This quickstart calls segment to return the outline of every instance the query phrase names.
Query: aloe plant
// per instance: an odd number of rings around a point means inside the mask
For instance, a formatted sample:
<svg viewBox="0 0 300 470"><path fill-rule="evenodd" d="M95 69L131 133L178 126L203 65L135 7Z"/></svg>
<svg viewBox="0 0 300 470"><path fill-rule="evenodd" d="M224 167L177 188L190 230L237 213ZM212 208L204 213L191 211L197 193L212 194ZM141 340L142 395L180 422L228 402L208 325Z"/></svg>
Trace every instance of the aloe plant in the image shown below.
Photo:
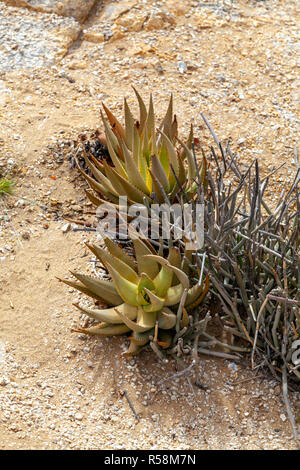
<svg viewBox="0 0 300 470"><path fill-rule="evenodd" d="M105 140L113 165L109 165L104 159L101 163L91 155L85 155L85 161L93 176L92 177L79 168L85 178L94 192L88 191L87 193L92 202L98 205L103 203L103 197L113 203L118 203L119 196L127 196L130 203L140 203L151 202L154 197L155 202L163 203L167 196L172 204L175 199L178 191L183 185L186 192L192 194L196 187L194 181L195 177L199 172L204 181L206 172L206 161L204 156L200 168L196 168L196 162L191 150L193 142L193 129L192 125L186 144L177 137L178 126L176 117L173 113L173 97L171 96L166 114L158 130L156 126L153 102L151 94L148 110L140 94L134 89L138 101L140 114L139 120L135 120L125 98L124 101L125 126L123 126L107 107L103 103L103 108L106 116L101 112L105 133ZM180 152L176 147L177 141L182 147Z"/></svg>
<svg viewBox="0 0 300 470"><path fill-rule="evenodd" d="M101 262L111 276L112 282L73 272L77 281L65 280L61 281L100 302L106 304L110 307L104 309L88 308L78 304L74 304L80 311L99 322L89 328L82 328L75 330L87 334L104 336L119 335L130 333L130 345L127 354L131 355L136 354L152 339L163 349L171 347L176 331L189 323L188 311L196 308L203 300L209 288L208 276L200 283L191 280L189 267L177 248L170 248L167 258L157 255L152 246L135 234L131 232L130 236L134 247L135 258L130 256L109 238L104 237L106 249L93 245L86 245ZM189 258L191 253L186 252L185 256ZM177 312L177 307L181 302L181 308ZM182 297L185 301L182 306Z"/></svg>

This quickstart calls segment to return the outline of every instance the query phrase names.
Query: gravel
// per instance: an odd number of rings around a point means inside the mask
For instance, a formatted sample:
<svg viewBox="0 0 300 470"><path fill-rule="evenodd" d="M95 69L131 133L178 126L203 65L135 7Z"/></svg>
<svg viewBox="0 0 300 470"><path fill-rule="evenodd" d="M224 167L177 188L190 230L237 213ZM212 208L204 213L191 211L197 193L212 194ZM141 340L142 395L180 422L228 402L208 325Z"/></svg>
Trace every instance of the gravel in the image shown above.
<svg viewBox="0 0 300 470"><path fill-rule="evenodd" d="M64 354L57 354L58 363L62 364L56 370L28 361L22 364L15 363L12 347L6 358L6 373L11 374L11 381L5 380L5 386L0 388L0 424L5 425L10 435L9 443L5 445L0 439L2 448L62 449L153 449L247 449L268 449L293 448L293 443L288 426L283 425L286 418L284 413L274 414L274 407L284 408L271 391L274 381L253 382L250 390L241 385L233 387L236 375L229 363L204 360L190 374L192 384L198 378L209 387L210 393L194 388L193 392L184 378L179 378L158 387L153 386L171 373L172 367L157 362L146 353L142 360L134 359L129 362L118 359L120 340L113 345L105 341L94 342L93 353L98 355L97 373L91 372L85 362L86 357L85 346L77 346L76 355L70 362ZM139 418L139 423L135 418L122 392L125 388ZM239 373L239 380L249 378L249 371ZM295 407L300 393L292 395L292 402ZM144 361L148 363L152 362L151 372L145 369ZM118 368L117 376L113 370L113 365L117 362ZM168 409L167 415L162 411Z"/></svg>
<svg viewBox="0 0 300 470"><path fill-rule="evenodd" d="M0 2L0 71L7 71L20 68L27 69L45 66L53 64L67 53L69 47L78 36L80 32L80 25L72 18L65 18L52 14L43 14L6 6Z"/></svg>

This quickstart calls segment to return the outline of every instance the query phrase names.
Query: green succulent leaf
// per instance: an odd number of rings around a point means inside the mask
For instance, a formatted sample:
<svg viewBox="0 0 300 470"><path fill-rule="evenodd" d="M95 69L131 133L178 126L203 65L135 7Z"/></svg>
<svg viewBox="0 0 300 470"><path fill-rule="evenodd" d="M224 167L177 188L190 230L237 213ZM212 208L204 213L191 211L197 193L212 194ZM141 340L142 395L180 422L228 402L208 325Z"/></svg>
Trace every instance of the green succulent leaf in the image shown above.
<svg viewBox="0 0 300 470"><path fill-rule="evenodd" d="M137 299L137 284L133 283L129 281L125 278L108 263L105 264L113 280L116 289L123 301L130 305L139 306Z"/></svg>
<svg viewBox="0 0 300 470"><path fill-rule="evenodd" d="M181 256L180 251L179 249L175 247L171 247L169 250L168 260L169 264L170 264L175 267L180 269L181 267Z"/></svg>
<svg viewBox="0 0 300 470"><path fill-rule="evenodd" d="M123 353L122 352L122 356L134 356L140 353L140 352L143 348L137 344L133 342L130 342L130 345L127 351Z"/></svg>
<svg viewBox="0 0 300 470"><path fill-rule="evenodd" d="M135 93L138 100L140 111L140 126L141 132L143 132L145 124L147 120L147 111L146 106L142 98L138 92L135 88L136 87L132 87Z"/></svg>
<svg viewBox="0 0 300 470"><path fill-rule="evenodd" d="M111 171L118 181L123 189L120 189L119 195L126 195L132 202L136 202L142 204L144 204L144 198L145 198L150 201L149 197L134 185L117 173L117 172L114 168L110 168Z"/></svg>
<svg viewBox="0 0 300 470"><path fill-rule="evenodd" d="M125 132L123 127L118 120L105 105L106 104L102 103L103 109L104 109L110 123L115 134L121 138L125 140Z"/></svg>
<svg viewBox="0 0 300 470"><path fill-rule="evenodd" d="M184 154L187 158L188 164L188 179L190 179L191 180L196 178L197 174L197 172L195 162L193 155L191 151L186 144L184 144L178 137L177 139L180 144L181 144L184 149Z"/></svg>
<svg viewBox="0 0 300 470"><path fill-rule="evenodd" d="M130 328L123 324L119 324L111 325L106 326L102 324L99 324L86 329L87 328L73 329L72 331L86 334L90 335L109 336L115 336L122 335L130 331Z"/></svg>
<svg viewBox="0 0 300 470"><path fill-rule="evenodd" d="M85 286L80 283L76 282L77 281L66 280L58 278L58 280L71 287L88 296L105 304L114 305L114 303L109 303L109 302L106 296L102 294L102 298L101 296L96 294ZM121 297L120 300L122 300Z"/></svg>
<svg viewBox="0 0 300 470"><path fill-rule="evenodd" d="M103 300L109 305L113 305L120 304L122 301L121 297L119 296L115 287L112 282L82 274L74 272L70 273L75 277L91 291Z"/></svg>
<svg viewBox="0 0 300 470"><path fill-rule="evenodd" d="M156 319L154 316L143 311L142 307L138 308L137 322L135 322L126 317L123 313L116 308L116 312L117 312L120 318L124 323L129 328L133 331L139 333L149 330L154 327Z"/></svg>
<svg viewBox="0 0 300 470"><path fill-rule="evenodd" d="M125 125L125 138L126 144L129 150L132 151L133 137L134 119L127 102L126 98L124 98L124 105Z"/></svg>
<svg viewBox="0 0 300 470"><path fill-rule="evenodd" d="M164 132L160 131L159 131L162 136L163 141L165 144L169 158L169 164L173 164L172 165L177 176L179 175L179 167L178 158L176 150L174 146L168 137Z"/></svg>
<svg viewBox="0 0 300 470"><path fill-rule="evenodd" d="M90 201L93 202L91 203L97 206L97 207L105 203L107 203L107 201L103 200L103 199L96 196L93 192L89 190L85 190L85 193Z"/></svg>
<svg viewBox="0 0 300 470"><path fill-rule="evenodd" d="M148 112L147 123L147 136L148 138L151 142L151 147L152 153L156 154L156 144L155 125L155 121L154 108L152 94L150 94L149 108Z"/></svg>
<svg viewBox="0 0 300 470"><path fill-rule="evenodd" d="M191 310L196 308L201 303L202 303L205 297L208 292L210 284L209 280L209 276L207 274L204 281L204 286L203 283L201 285L197 284L191 288L188 292L185 304L187 309Z"/></svg>
<svg viewBox="0 0 300 470"><path fill-rule="evenodd" d="M174 286L170 287L167 292L165 299L165 305L168 306L172 306L177 305L180 301L183 294L184 288L182 284L181 283Z"/></svg>
<svg viewBox="0 0 300 470"><path fill-rule="evenodd" d="M173 95L171 94L167 110L166 114L162 123L160 127L167 136L171 139L172 131L173 108Z"/></svg>
<svg viewBox="0 0 300 470"><path fill-rule="evenodd" d="M165 303L165 299L158 297L154 292L150 290L145 287L144 290L148 296L149 297L150 305L147 305L143 307L145 312L155 312L160 311L163 307Z"/></svg>
<svg viewBox="0 0 300 470"><path fill-rule="evenodd" d="M111 145L115 152L117 152L119 145L119 143L117 138L115 134L110 127L101 110L100 109L101 118L104 125L105 131L105 136L108 143L108 140L111 144Z"/></svg>
<svg viewBox="0 0 300 470"><path fill-rule="evenodd" d="M164 267L165 269L170 270L174 272L178 279L185 289L189 289L189 280L187 275L180 269L176 267L171 265L169 261L157 255L147 255L147 258L152 259L156 261Z"/></svg>
<svg viewBox="0 0 300 470"><path fill-rule="evenodd" d="M146 244L138 237L134 235L132 231L129 232L133 242L138 269L139 274L146 273L151 279L155 278L159 271L159 265L155 262L146 258L145 255L149 255L153 254Z"/></svg>
<svg viewBox="0 0 300 470"><path fill-rule="evenodd" d="M118 258L130 267L132 270L137 271L137 264L134 259L125 252L118 244L114 242L107 236L103 233L101 232L102 239L103 239L106 246L111 255Z"/></svg>
<svg viewBox="0 0 300 470"><path fill-rule="evenodd" d="M155 176L162 186L166 193L168 193L170 188L170 187L167 175L163 167L163 166L158 158L155 154L151 154L151 171L154 176Z"/></svg>
<svg viewBox="0 0 300 470"><path fill-rule="evenodd" d="M155 285L155 289L156 295L157 295L162 298L166 296L168 289L171 287L173 278L173 274L171 270L162 266L159 272L153 281ZM158 261L161 257L154 255L148 255L144 258L153 259L156 261ZM155 256L155 258L152 258L152 256Z"/></svg>
<svg viewBox="0 0 300 470"><path fill-rule="evenodd" d="M177 318L175 314L169 309L167 307L163 307L165 308L160 312L159 313L157 319L159 328L166 330L171 329L175 327Z"/></svg>
<svg viewBox="0 0 300 470"><path fill-rule="evenodd" d="M154 332L154 328L142 333L134 332L133 332L132 336L129 337L130 341L134 343L139 346L143 346L147 344L149 341L149 336L154 336L155 330Z"/></svg>
<svg viewBox="0 0 300 470"><path fill-rule="evenodd" d="M151 291L155 290L155 286L154 283L149 277L146 273L142 273L140 276L138 284L137 290L139 293L143 291L146 288L151 290Z"/></svg>
<svg viewBox="0 0 300 470"><path fill-rule="evenodd" d="M82 312L94 319L98 321L107 323L112 324L120 324L120 316L116 312L115 307L106 309L92 309L80 306L79 304L72 304ZM132 320L136 319L137 315L138 309L137 307L133 306L123 303L117 307L119 312L120 312L126 317Z"/></svg>
<svg viewBox="0 0 300 470"><path fill-rule="evenodd" d="M127 264L119 258L112 255L104 249L94 245L85 245L96 255L105 267L109 263L119 274L121 276L125 278L132 283L137 284L139 280L138 273Z"/></svg>
<svg viewBox="0 0 300 470"><path fill-rule="evenodd" d="M130 152L127 148L123 142L122 141L122 145L125 161L126 169L128 177L128 180L133 181L135 182L135 186L147 195L149 195L149 191L147 187L146 183L138 169L134 160Z"/></svg>

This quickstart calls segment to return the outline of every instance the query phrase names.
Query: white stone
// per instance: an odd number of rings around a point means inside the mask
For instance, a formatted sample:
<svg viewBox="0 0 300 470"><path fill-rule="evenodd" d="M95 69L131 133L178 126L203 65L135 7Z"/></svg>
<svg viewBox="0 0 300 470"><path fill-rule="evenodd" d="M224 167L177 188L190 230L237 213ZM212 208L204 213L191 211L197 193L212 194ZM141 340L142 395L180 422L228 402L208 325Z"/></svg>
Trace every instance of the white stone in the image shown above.
<svg viewBox="0 0 300 470"><path fill-rule="evenodd" d="M5 377L1 377L3 378L0 378L0 386L5 386L9 384L9 380Z"/></svg>
<svg viewBox="0 0 300 470"><path fill-rule="evenodd" d="M64 233L68 233L66 232L70 231L71 227L71 224L69 223L65 224L62 226L62 232Z"/></svg>

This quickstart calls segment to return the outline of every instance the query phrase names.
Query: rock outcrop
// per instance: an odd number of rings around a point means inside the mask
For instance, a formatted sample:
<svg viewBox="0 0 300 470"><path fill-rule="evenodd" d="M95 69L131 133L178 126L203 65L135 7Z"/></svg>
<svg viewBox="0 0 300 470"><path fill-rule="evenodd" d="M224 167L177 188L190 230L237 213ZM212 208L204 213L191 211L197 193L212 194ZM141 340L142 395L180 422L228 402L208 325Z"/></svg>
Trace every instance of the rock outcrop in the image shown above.
<svg viewBox="0 0 300 470"><path fill-rule="evenodd" d="M12 6L21 7L25 7L32 10L49 13L53 13L64 16L68 16L72 17L78 21L83 22L87 17L89 13L95 2L95 0L58 0L60 1L52 0L2 0L5 4Z"/></svg>

